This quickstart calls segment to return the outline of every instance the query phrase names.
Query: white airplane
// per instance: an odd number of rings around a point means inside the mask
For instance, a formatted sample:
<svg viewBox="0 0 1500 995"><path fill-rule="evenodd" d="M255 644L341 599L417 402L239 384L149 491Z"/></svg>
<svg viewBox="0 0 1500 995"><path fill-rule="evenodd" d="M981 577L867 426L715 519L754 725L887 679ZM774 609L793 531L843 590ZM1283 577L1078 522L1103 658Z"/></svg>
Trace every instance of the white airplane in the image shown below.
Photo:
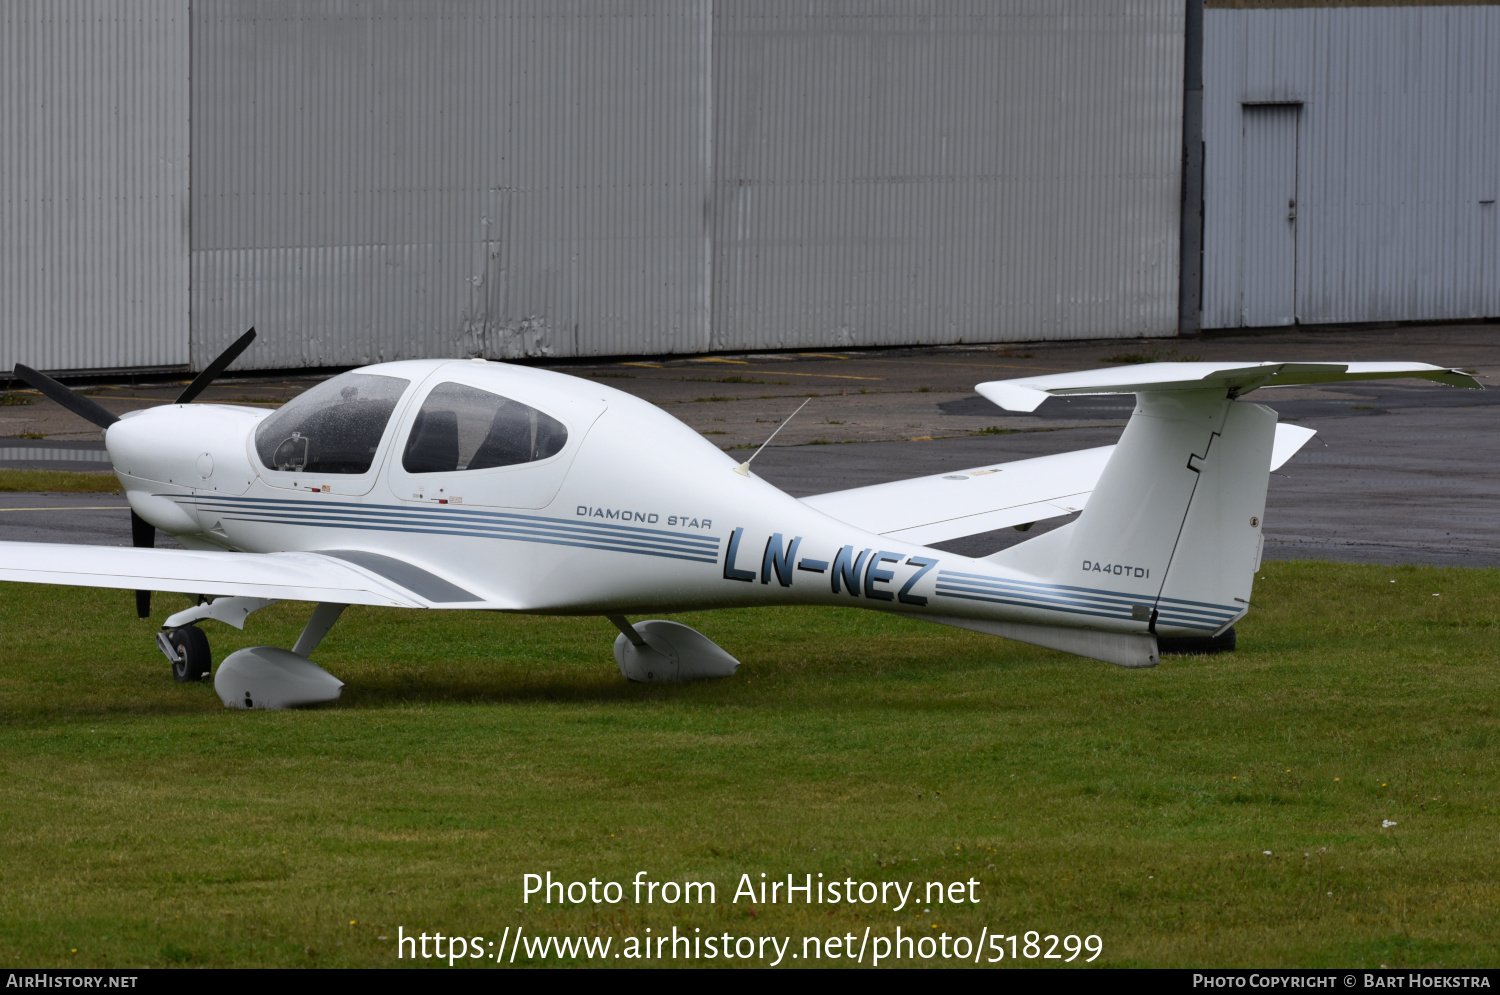
<svg viewBox="0 0 1500 995"><path fill-rule="evenodd" d="M692 628L664 619L630 622L627 616L761 605L842 605L903 614L1137 668L1157 664L1161 639L1195 639L1208 648L1232 644L1234 623L1246 613L1259 560L1268 476L1314 434L1241 397L1259 388L1406 376L1479 389L1462 371L1415 363L1160 363L979 384L977 391L1007 411L1033 411L1050 395L1135 393L1138 403L1118 445L979 467L797 499L774 487L653 404L590 380L482 360L413 360L372 365L333 377L275 409L189 402L249 344L252 329L171 404L117 416L37 372L18 364L15 375L104 428L104 441L133 512L135 548L0 542L0 581L137 589L142 618L153 590L199 595L199 604L170 616L157 639L180 681L204 678L212 668L208 640L195 623L210 618L242 628L248 615L281 599L317 604L292 650L254 646L226 657L213 679L228 707L285 707L335 699L343 684L307 659L347 605L606 616L620 629L613 652L625 678L661 682L728 676L736 659ZM927 544L1082 511L1075 521L989 556L973 558L933 549ZM183 550L153 549L157 529L175 536Z"/></svg>

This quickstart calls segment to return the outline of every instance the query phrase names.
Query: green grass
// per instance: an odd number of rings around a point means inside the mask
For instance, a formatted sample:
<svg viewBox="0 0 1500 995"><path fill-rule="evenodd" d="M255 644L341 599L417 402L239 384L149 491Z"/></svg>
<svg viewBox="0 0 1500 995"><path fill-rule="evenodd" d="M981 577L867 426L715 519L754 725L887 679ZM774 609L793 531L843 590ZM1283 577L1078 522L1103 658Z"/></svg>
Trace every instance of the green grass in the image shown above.
<svg viewBox="0 0 1500 995"><path fill-rule="evenodd" d="M1500 775L1497 771L1500 571L1270 563L1234 655L1168 658L1152 671L1131 671L966 632L855 610L777 609L682 616L745 662L733 679L679 687L628 685L608 654L614 631L606 621L349 609L316 658L350 685L336 706L293 712L225 712L208 684L175 685L150 640L153 627L185 600L158 594L154 621L136 621L130 593L0 585L4 630L0 692L0 961L37 966L393 964L396 929L499 937L504 929L622 936L672 928L804 936L874 932L1099 934L1107 965L1493 966L1500 962ZM729 903L739 874L887 880L981 880L979 905L852 908ZM713 907L521 905L521 874L626 881L641 869L656 879L712 879L721 900ZM307 608L280 604L253 617L246 633L206 622L218 659L239 645L292 643Z"/></svg>
<svg viewBox="0 0 1500 995"><path fill-rule="evenodd" d="M0 492L57 492L80 493L120 493L121 489L118 479L112 472L79 472L15 469L0 469Z"/></svg>

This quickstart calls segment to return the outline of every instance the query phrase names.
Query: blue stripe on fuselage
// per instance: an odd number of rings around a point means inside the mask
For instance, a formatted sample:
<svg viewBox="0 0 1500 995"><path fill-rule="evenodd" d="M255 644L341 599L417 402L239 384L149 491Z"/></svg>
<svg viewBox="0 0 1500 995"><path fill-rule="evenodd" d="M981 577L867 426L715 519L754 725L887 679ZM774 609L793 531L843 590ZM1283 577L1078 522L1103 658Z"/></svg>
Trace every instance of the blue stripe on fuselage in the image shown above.
<svg viewBox="0 0 1500 995"><path fill-rule="evenodd" d="M721 540L717 537L655 529L460 507L424 508L364 504L342 501L316 501L207 496L200 495L196 504L201 511L221 513L230 521L401 533L466 536L548 544L687 560L693 562L716 563Z"/></svg>

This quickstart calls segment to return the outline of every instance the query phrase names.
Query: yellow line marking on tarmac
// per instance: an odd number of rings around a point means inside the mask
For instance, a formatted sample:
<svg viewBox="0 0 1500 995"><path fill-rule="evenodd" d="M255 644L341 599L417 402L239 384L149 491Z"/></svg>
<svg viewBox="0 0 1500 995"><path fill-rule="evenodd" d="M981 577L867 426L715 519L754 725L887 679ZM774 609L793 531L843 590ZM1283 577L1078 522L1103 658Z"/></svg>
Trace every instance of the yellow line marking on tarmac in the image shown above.
<svg viewBox="0 0 1500 995"><path fill-rule="evenodd" d="M662 369L662 364L642 362L622 362L617 365Z"/></svg>
<svg viewBox="0 0 1500 995"><path fill-rule="evenodd" d="M710 362L743 365L749 365L748 361L743 361L714 357L698 357L692 361L699 362Z"/></svg>
<svg viewBox="0 0 1500 995"><path fill-rule="evenodd" d="M851 379L860 380L882 381L886 378L863 376L793 372L779 369L775 370L752 369L745 371L777 376L788 375L821 378Z"/></svg>
<svg viewBox="0 0 1500 995"><path fill-rule="evenodd" d="M852 357L842 355L811 353L797 353L801 356L816 358L824 358L842 360L847 360Z"/></svg>
<svg viewBox="0 0 1500 995"><path fill-rule="evenodd" d="M774 373L774 375L796 375L808 377L814 377L878 381L882 381L886 378L875 377L829 374L800 373L785 371L756 371L759 372Z"/></svg>
<svg viewBox="0 0 1500 995"><path fill-rule="evenodd" d="M896 363L906 365L942 365L966 367L974 367L990 369L1019 369L1033 371L1062 372L1074 372L1077 368L1072 367L1060 368L1056 367L1026 366L1011 364L987 364L943 362L912 360L897 360L869 358L864 361L872 362Z"/></svg>
<svg viewBox="0 0 1500 995"><path fill-rule="evenodd" d="M122 510L128 508L128 504L107 506L61 506L6 508L0 508L0 512L15 512L91 510Z"/></svg>

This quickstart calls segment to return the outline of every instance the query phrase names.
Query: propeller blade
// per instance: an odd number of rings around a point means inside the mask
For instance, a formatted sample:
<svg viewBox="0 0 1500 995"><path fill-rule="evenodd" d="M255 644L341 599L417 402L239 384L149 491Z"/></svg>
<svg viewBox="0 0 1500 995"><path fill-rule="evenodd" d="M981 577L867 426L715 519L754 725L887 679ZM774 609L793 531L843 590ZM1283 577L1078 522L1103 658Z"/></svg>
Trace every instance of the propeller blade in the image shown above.
<svg viewBox="0 0 1500 995"><path fill-rule="evenodd" d="M92 400L72 390L50 377L18 362L14 368L14 377L23 381L50 399L67 409L102 428L107 428L120 418Z"/></svg>
<svg viewBox="0 0 1500 995"><path fill-rule="evenodd" d="M131 510L132 538L133 546L137 548L154 548L156 533L155 527ZM136 605L139 618L149 618L151 611L151 600L152 592L148 590L136 590Z"/></svg>
<svg viewBox="0 0 1500 995"><path fill-rule="evenodd" d="M177 398L175 403L182 404L189 403L211 384L253 341L257 334L253 326L211 362L187 387Z"/></svg>

